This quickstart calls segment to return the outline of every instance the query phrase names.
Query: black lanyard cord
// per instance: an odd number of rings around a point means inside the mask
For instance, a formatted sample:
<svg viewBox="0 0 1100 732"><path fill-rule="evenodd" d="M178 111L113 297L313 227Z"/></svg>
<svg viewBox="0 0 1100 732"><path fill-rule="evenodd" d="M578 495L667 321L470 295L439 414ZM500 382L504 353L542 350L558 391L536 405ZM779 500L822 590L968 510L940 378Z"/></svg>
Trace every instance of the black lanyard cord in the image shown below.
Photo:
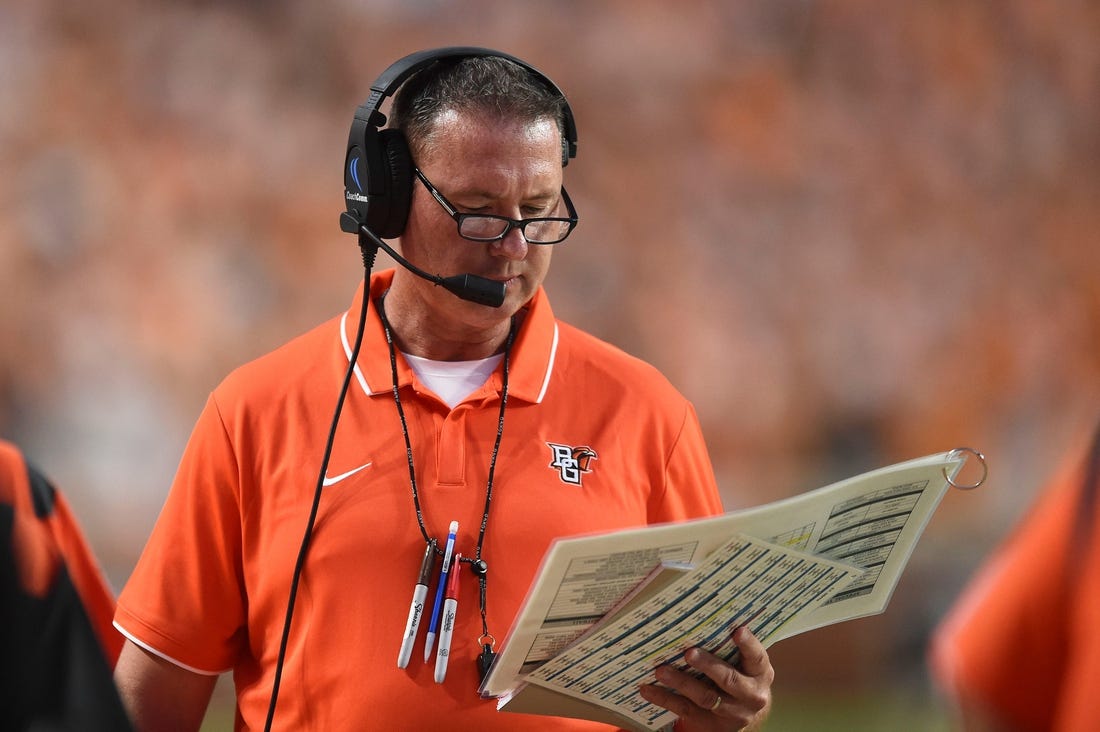
<svg viewBox="0 0 1100 732"><path fill-rule="evenodd" d="M478 639L485 653L491 656L495 638L488 632L486 602L486 581L488 566L482 557L483 545L489 517L494 483L495 469L503 434L508 392L511 350L515 334L515 322L513 318L509 330L504 351L501 396L496 435L490 458L483 511L474 558L462 556L461 561L470 564L479 584L479 605L482 627L482 636ZM437 555L444 555L439 542L429 536L425 524L417 486L411 441L406 418L399 392L397 361L390 323L385 313L384 297L378 301L377 310L381 320L389 352L394 400L399 417L406 449L412 497L419 529L426 543L434 544Z"/></svg>

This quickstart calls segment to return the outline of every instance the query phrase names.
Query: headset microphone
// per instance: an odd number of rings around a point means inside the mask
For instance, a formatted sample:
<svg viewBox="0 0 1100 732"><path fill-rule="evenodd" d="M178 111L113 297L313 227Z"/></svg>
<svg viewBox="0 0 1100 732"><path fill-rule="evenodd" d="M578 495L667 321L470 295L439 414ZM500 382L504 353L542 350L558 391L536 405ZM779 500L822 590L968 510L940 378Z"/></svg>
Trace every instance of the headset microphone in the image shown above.
<svg viewBox="0 0 1100 732"><path fill-rule="evenodd" d="M417 267L400 255L364 225L360 224L349 214L345 212L341 216L341 226L344 231L357 227L361 246L380 247L403 267L418 277L432 282L464 300L479 304L498 308L502 306L505 298L505 284L472 274L462 274L445 277L430 274Z"/></svg>

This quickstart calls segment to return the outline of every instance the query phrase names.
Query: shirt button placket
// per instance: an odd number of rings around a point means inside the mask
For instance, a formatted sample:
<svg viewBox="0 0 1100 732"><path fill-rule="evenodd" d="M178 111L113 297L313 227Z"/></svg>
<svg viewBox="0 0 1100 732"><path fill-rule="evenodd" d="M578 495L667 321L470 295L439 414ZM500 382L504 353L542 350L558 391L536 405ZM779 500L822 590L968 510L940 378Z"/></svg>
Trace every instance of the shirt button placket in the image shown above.
<svg viewBox="0 0 1100 732"><path fill-rule="evenodd" d="M466 447L465 431L466 427L466 417L469 411L467 407L460 405L453 409L443 419L440 431L438 448L439 462L439 483L445 485L461 485L465 483Z"/></svg>

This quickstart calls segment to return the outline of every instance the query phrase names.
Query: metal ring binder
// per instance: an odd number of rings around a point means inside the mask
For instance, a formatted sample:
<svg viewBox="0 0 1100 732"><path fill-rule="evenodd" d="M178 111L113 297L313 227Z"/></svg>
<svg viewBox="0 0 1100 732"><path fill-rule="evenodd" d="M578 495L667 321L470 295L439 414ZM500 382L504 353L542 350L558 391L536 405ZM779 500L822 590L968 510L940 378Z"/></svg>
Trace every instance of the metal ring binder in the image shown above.
<svg viewBox="0 0 1100 732"><path fill-rule="evenodd" d="M972 448L966 447L959 447L951 450L947 455L948 460L955 459L964 453L968 453L974 456L979 460L982 470L981 476L976 482L968 484L964 483L957 483L952 477L947 474L946 467L942 471L945 479L950 486L962 490L970 490L981 486L985 481L988 475L988 467L984 455L980 452Z"/></svg>

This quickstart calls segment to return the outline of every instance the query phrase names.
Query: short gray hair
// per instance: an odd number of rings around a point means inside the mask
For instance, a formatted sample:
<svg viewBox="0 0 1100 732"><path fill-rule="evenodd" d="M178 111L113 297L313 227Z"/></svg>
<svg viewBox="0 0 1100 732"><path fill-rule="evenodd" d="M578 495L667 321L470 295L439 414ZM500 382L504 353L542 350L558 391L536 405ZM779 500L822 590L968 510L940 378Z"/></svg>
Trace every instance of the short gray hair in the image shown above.
<svg viewBox="0 0 1100 732"><path fill-rule="evenodd" d="M436 122L441 115L448 111L480 113L503 119L530 122L546 119L554 120L564 140L566 100L558 91L531 71L505 58L493 56L474 56L440 61L417 73L404 83L395 95L390 114L390 127L402 130L415 160L431 146Z"/></svg>

